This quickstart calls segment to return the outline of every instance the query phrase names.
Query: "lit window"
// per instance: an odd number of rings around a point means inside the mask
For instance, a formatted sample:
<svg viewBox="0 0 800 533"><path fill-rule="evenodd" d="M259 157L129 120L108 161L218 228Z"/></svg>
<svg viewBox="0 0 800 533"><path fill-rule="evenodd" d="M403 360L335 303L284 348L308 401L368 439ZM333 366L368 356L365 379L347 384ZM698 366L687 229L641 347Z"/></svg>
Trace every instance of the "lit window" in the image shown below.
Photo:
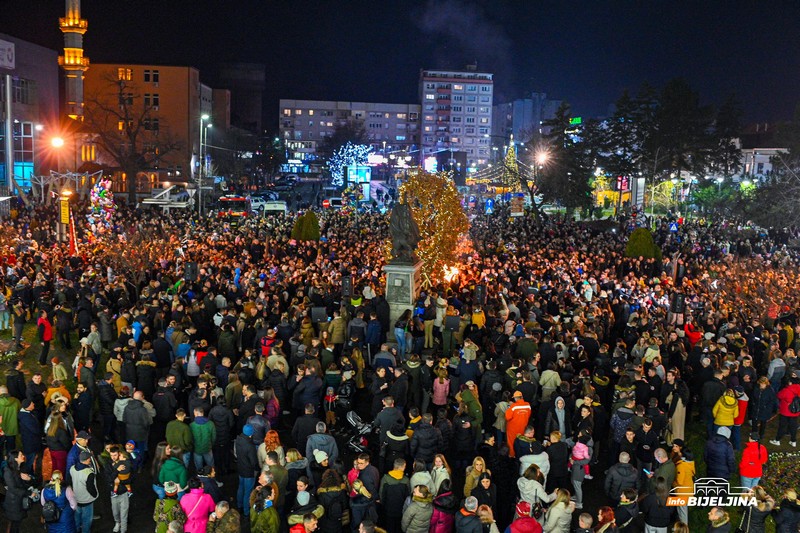
<svg viewBox="0 0 800 533"><path fill-rule="evenodd" d="M432 115L425 115L425 121L433 121L434 119Z"/></svg>
<svg viewBox="0 0 800 533"><path fill-rule="evenodd" d="M395 140L398 141L404 141L406 140L406 136L402 135L397 135L396 137L395 135Z"/></svg>
<svg viewBox="0 0 800 533"><path fill-rule="evenodd" d="M295 111L295 115L302 115L302 110L300 109L296 109Z"/></svg>
<svg viewBox="0 0 800 533"><path fill-rule="evenodd" d="M314 110L309 110L309 112L308 112L310 116L313 116L314 114Z"/></svg>
<svg viewBox="0 0 800 533"><path fill-rule="evenodd" d="M405 120L407 117L406 113L397 113L397 119Z"/></svg>
<svg viewBox="0 0 800 533"><path fill-rule="evenodd" d="M130 81L132 77L132 71L131 69L123 68L118 68L118 80L123 81Z"/></svg>
<svg viewBox="0 0 800 533"><path fill-rule="evenodd" d="M456 143L460 142L460 141L458 137L452 137L451 140L451 142Z"/></svg>
<svg viewBox="0 0 800 533"><path fill-rule="evenodd" d="M487 124L489 123L489 119L487 118L480 118L480 123L483 124Z"/></svg>
<svg viewBox="0 0 800 533"><path fill-rule="evenodd" d="M453 90L462 91L464 87L460 84L457 84L453 85Z"/></svg>
<svg viewBox="0 0 800 533"><path fill-rule="evenodd" d="M284 109L283 111L283 115L288 117L291 116L291 109Z"/></svg>
<svg viewBox="0 0 800 533"><path fill-rule="evenodd" d="M425 96L426 100L433 100L437 97L433 94L426 94Z"/></svg>

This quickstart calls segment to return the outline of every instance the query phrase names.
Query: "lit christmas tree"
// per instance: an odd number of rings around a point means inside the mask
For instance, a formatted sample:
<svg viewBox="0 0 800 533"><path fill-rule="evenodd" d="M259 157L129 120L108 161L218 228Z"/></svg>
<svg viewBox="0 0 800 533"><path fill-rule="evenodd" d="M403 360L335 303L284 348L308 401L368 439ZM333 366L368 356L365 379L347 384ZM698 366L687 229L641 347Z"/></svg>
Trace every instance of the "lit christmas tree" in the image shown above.
<svg viewBox="0 0 800 533"><path fill-rule="evenodd" d="M502 182L505 188L507 188L508 192L516 192L520 190L519 169L517 162L517 153L512 134L510 141L504 160L504 166L502 178Z"/></svg>
<svg viewBox="0 0 800 533"><path fill-rule="evenodd" d="M336 150L329 160L328 165L331 175L331 184L335 187L342 187L345 181L344 168L348 166L367 164L368 156L372 150L371 146L359 144L355 144L348 142Z"/></svg>

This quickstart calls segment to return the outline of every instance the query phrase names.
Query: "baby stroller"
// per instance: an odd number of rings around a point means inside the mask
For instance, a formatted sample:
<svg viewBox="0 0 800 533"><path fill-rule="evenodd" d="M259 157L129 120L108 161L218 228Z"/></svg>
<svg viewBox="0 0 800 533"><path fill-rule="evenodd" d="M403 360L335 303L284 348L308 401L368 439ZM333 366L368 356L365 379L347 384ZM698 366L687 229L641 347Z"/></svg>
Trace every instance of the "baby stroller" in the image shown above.
<svg viewBox="0 0 800 533"><path fill-rule="evenodd" d="M346 416L348 423L352 426L353 430L347 442L347 447L357 453L363 453L368 451L369 444L366 435L370 433L373 429L371 425L364 422L355 411L349 411Z"/></svg>

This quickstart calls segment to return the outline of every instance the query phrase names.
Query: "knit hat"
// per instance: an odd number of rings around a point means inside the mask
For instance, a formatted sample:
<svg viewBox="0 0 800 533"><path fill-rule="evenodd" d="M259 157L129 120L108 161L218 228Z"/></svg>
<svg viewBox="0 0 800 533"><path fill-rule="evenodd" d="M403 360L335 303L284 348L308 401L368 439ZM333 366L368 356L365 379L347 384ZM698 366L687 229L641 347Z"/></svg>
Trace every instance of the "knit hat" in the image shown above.
<svg viewBox="0 0 800 533"><path fill-rule="evenodd" d="M175 495L179 492L179 488L178 484L172 481L166 481L163 486L165 493L170 496Z"/></svg>
<svg viewBox="0 0 800 533"><path fill-rule="evenodd" d="M324 451L316 449L313 452L314 460L319 464L321 464L328 459L328 454Z"/></svg>
<svg viewBox="0 0 800 533"><path fill-rule="evenodd" d="M497 382L492 385L492 390L496 392L500 392L502 390L502 386L501 383Z"/></svg>
<svg viewBox="0 0 800 533"><path fill-rule="evenodd" d="M719 427L717 431L717 434L723 436L727 439L730 439L731 435L731 431L730 428L726 427L722 426L724 427Z"/></svg>
<svg viewBox="0 0 800 533"><path fill-rule="evenodd" d="M297 503L301 506L309 505L308 504L310 500L310 494L306 491L301 491L297 493Z"/></svg>
<svg viewBox="0 0 800 533"><path fill-rule="evenodd" d="M523 500L519 502L516 506L516 514L521 517L526 516L530 516L531 511L531 507L529 502Z"/></svg>
<svg viewBox="0 0 800 533"><path fill-rule="evenodd" d="M254 429L252 425L248 424L246 424L243 428L243 434L246 436L252 436L254 433Z"/></svg>

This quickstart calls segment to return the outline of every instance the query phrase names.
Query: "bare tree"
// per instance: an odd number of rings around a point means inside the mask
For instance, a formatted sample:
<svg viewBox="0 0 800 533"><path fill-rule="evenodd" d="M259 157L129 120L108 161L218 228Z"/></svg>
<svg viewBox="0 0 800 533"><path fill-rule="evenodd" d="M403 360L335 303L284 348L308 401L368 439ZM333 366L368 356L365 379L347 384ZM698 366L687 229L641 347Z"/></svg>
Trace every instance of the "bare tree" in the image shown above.
<svg viewBox="0 0 800 533"><path fill-rule="evenodd" d="M168 126L150 103L143 101L135 83L108 76L103 91L87 96L84 117L85 130L92 134L102 154L107 156L127 175L128 201L132 204L136 204L136 178L139 172L154 168L168 154L181 148L180 144L169 132Z"/></svg>

